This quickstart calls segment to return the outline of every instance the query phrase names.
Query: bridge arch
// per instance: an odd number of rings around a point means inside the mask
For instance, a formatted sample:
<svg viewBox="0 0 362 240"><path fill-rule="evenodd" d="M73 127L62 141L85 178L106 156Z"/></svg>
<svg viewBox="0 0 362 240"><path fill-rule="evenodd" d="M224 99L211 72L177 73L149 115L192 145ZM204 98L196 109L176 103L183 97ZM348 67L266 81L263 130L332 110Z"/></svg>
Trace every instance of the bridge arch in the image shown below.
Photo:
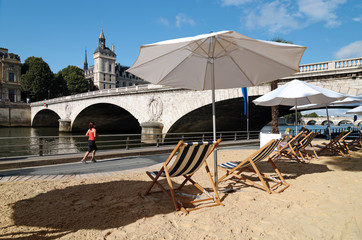
<svg viewBox="0 0 362 240"><path fill-rule="evenodd" d="M316 125L317 121L313 120L309 120L311 121L308 121L306 125Z"/></svg>
<svg viewBox="0 0 362 240"><path fill-rule="evenodd" d="M210 100L210 103L200 106L189 111L174 122L169 128L166 132L168 133L189 132L213 132L212 121L212 105ZM237 129L242 130L241 124L244 122L246 123L246 116L244 116L243 111L244 106L242 97L221 101L216 102L215 106L216 110L216 122L217 130L220 131L237 130ZM232 128L232 126L236 126L236 129Z"/></svg>
<svg viewBox="0 0 362 240"><path fill-rule="evenodd" d="M139 121L128 111L118 105L111 103L95 103L81 110L76 116L73 122L72 127L72 131L83 131L87 129L89 121L96 121L97 129L101 132L107 132L118 133L116 132L125 133L141 133L141 129Z"/></svg>
<svg viewBox="0 0 362 240"><path fill-rule="evenodd" d="M43 109L38 112L37 112L32 121L32 126L35 127L57 127L59 126L59 122L57 121L61 118L60 117L55 111L48 109Z"/></svg>
<svg viewBox="0 0 362 240"><path fill-rule="evenodd" d="M324 121L322 121L321 125L328 125L328 121L326 120ZM330 120L329 121L329 122L331 126L334 125L334 122Z"/></svg>
<svg viewBox="0 0 362 240"><path fill-rule="evenodd" d="M342 120L338 122L338 126L345 125L349 124L347 125L353 125L353 122L349 120Z"/></svg>
<svg viewBox="0 0 362 240"><path fill-rule="evenodd" d="M244 114L244 99L241 97L229 99L216 102L216 125L217 131L246 131L247 118ZM210 101L210 103L194 109L175 121L173 125L171 125L165 133L195 132L212 132L212 106ZM249 114L251 121L249 121L249 130L259 130L271 121L271 107L253 106L254 107L249 109ZM280 106L279 112L282 116L290 112L290 107L286 106ZM252 101L256 97L252 97L248 100ZM258 119L257 121L253 121L252 119Z"/></svg>

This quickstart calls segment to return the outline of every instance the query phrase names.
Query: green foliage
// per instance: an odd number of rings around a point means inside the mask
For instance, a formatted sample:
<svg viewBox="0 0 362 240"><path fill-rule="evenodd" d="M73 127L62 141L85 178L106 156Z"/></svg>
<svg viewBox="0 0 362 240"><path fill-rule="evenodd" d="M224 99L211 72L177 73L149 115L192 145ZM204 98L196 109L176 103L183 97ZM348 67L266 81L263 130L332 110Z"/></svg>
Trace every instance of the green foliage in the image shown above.
<svg viewBox="0 0 362 240"><path fill-rule="evenodd" d="M275 38L271 41L282 43L293 44L293 42L292 41L288 41L278 37Z"/></svg>
<svg viewBox="0 0 362 240"><path fill-rule="evenodd" d="M33 100L37 101L48 98L48 95L54 91L55 87L54 75L46 62L44 62L42 58L36 57L30 57L26 59L24 64L22 65L21 86L22 91L26 93L28 97L29 97Z"/></svg>
<svg viewBox="0 0 362 240"><path fill-rule="evenodd" d="M319 117L319 115L317 113L313 112L313 113L302 115L305 117Z"/></svg>
<svg viewBox="0 0 362 240"><path fill-rule="evenodd" d="M290 114L284 116L284 117L287 123L288 122L294 122L295 120L295 113ZM298 122L302 117L302 115L299 111L297 114L297 118Z"/></svg>
<svg viewBox="0 0 362 240"><path fill-rule="evenodd" d="M56 76L57 82L61 83L61 84L63 88L63 94L66 95L71 95L79 93L87 92L88 90L88 83L84 76L83 71L79 68L75 66L68 66L57 73Z"/></svg>

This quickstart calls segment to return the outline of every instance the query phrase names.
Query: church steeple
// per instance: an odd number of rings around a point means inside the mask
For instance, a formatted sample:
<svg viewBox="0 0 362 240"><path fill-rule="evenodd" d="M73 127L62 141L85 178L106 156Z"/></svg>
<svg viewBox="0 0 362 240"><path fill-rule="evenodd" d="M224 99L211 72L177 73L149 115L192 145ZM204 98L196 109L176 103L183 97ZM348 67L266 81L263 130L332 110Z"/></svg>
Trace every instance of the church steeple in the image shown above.
<svg viewBox="0 0 362 240"><path fill-rule="evenodd" d="M103 31L103 30L102 28L101 33L99 39L99 46L104 49L106 44L105 45L106 41L105 37Z"/></svg>
<svg viewBox="0 0 362 240"><path fill-rule="evenodd" d="M84 72L86 70L88 70L87 56L87 50L85 50L85 55L84 66L84 70L83 68Z"/></svg>

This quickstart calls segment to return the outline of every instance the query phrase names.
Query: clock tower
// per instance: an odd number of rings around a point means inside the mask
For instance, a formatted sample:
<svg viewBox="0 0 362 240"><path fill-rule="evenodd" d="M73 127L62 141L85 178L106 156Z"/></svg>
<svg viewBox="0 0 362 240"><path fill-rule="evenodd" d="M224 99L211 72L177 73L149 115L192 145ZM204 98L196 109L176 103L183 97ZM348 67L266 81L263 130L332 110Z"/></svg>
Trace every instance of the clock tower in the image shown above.
<svg viewBox="0 0 362 240"><path fill-rule="evenodd" d="M116 88L116 80L115 67L116 55L114 51L114 47L112 47L112 50L106 47L106 40L102 29L99 39L99 43L93 55L94 61L94 86L100 90L105 89L112 89Z"/></svg>

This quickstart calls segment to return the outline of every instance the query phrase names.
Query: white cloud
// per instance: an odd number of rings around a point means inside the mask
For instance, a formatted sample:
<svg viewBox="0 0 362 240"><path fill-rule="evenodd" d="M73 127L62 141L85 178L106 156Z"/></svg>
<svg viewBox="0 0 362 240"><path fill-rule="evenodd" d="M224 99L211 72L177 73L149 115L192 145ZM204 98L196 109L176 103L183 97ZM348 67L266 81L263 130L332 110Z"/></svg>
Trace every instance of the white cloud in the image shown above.
<svg viewBox="0 0 362 240"><path fill-rule="evenodd" d="M335 53L335 57L339 59L348 58L362 57L362 41L356 41L346 46L341 48L340 50Z"/></svg>
<svg viewBox="0 0 362 240"><path fill-rule="evenodd" d="M169 26L170 24L168 20L164 18L160 17L158 20L159 23L165 26Z"/></svg>
<svg viewBox="0 0 362 240"><path fill-rule="evenodd" d="M298 0L298 5L300 13L304 14L308 20L312 21L313 22L326 22L325 26L330 27L335 27L340 25L341 23L338 19L338 18L335 12L341 4L347 3L346 2L346 0Z"/></svg>
<svg viewBox="0 0 362 240"><path fill-rule="evenodd" d="M246 26L250 28L262 27L263 28L268 28L270 32L274 33L277 32L287 32L291 30L299 28L299 24L296 18L295 14L291 13L291 12L288 8L289 5L284 2L278 1L273 1L273 2L262 5L257 8L253 11L248 14L246 18Z"/></svg>
<svg viewBox="0 0 362 240"><path fill-rule="evenodd" d="M358 22L362 22L362 17L357 17L353 18L353 21Z"/></svg>
<svg viewBox="0 0 362 240"><path fill-rule="evenodd" d="M222 6L238 6L243 5L247 3L254 1L252 0L221 0L222 4Z"/></svg>
<svg viewBox="0 0 362 240"><path fill-rule="evenodd" d="M191 26L194 26L195 24L194 20L191 18L185 15L186 14L179 13L176 17L176 27L182 27L182 25L187 24Z"/></svg>
<svg viewBox="0 0 362 240"><path fill-rule="evenodd" d="M337 15L337 11L339 7L347 2L347 0L299 0L295 1L289 0L254 1L249 0L221 0L221 6L243 6L243 12L241 16L241 21L245 23L248 28L261 28L268 29L269 32L274 33L285 33L293 30L307 27L311 24L320 23L324 23L326 27L335 27L341 25L341 22ZM361 18L355 18L354 21L361 21Z"/></svg>

